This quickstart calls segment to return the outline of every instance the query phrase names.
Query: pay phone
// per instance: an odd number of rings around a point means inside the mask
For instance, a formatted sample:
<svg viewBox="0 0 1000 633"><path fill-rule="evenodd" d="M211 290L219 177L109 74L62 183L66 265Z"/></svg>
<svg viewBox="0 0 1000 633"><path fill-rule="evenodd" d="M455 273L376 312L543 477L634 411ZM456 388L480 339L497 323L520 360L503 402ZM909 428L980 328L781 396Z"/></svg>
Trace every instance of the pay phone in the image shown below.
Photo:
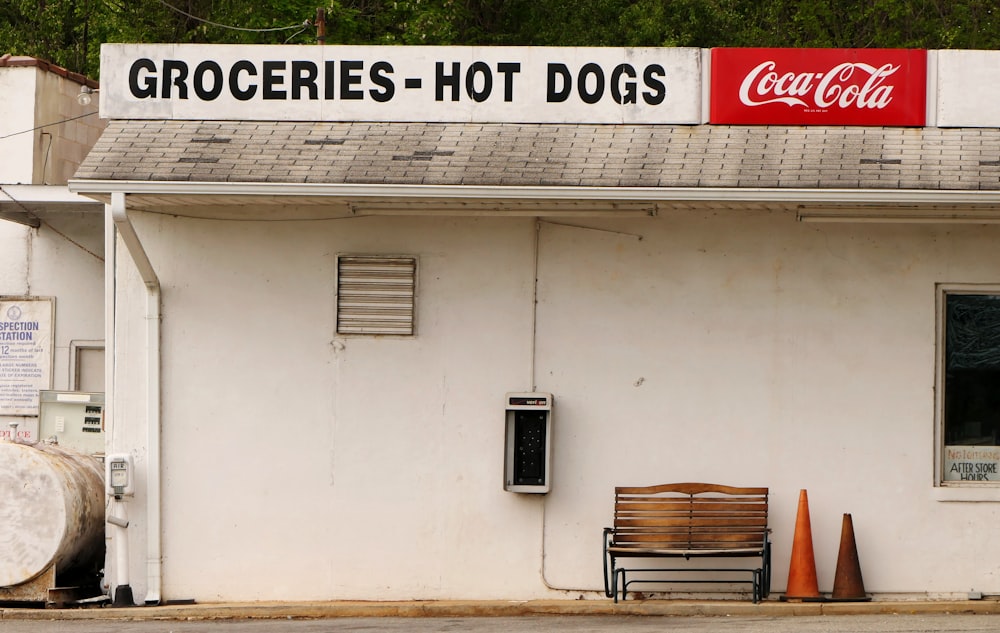
<svg viewBox="0 0 1000 633"><path fill-rule="evenodd" d="M506 398L506 426L504 487L506 491L526 493L547 493L550 488L551 425L553 396L547 393L507 393Z"/></svg>

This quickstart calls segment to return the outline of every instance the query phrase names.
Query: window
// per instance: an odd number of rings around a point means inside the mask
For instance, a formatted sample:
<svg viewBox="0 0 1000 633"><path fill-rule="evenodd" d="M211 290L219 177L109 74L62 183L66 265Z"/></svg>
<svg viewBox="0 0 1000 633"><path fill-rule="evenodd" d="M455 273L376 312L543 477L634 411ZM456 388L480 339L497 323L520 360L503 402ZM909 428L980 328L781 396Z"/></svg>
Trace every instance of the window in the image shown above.
<svg viewBox="0 0 1000 633"><path fill-rule="evenodd" d="M1000 368L1000 288L992 292L980 290L965 291L944 289L942 294L941 317L943 324L940 350L939 397L940 428L943 435L942 482L1000 481Z"/></svg>
<svg viewBox="0 0 1000 633"><path fill-rule="evenodd" d="M337 281L337 334L369 334L412 335L414 331L414 309L416 270L416 259L404 257L342 256L338 258Z"/></svg>
<svg viewBox="0 0 1000 633"><path fill-rule="evenodd" d="M86 341L72 340L70 346L70 390L93 392L105 392L105 349L103 341Z"/></svg>

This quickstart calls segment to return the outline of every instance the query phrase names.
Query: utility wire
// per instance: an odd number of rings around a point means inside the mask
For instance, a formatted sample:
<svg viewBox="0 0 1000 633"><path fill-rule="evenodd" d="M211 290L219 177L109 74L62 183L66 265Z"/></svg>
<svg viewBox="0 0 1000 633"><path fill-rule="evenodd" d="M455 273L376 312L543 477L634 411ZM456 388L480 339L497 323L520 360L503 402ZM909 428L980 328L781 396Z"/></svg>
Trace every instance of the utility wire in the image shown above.
<svg viewBox="0 0 1000 633"><path fill-rule="evenodd" d="M7 197L19 207L20 207L25 216L31 224L27 224L33 228L38 228L41 223L40 219L33 213L23 205L20 201L15 198L0 185L0 193Z"/></svg>
<svg viewBox="0 0 1000 633"><path fill-rule="evenodd" d="M104 258L100 255L92 251L79 242L71 238L67 235L33 213L19 200L15 198L0 185L0 192L21 208L30 220L34 222L38 222L38 226L33 226L32 228L46 227L70 243L92 256L100 262L104 262Z"/></svg>
<svg viewBox="0 0 1000 633"><path fill-rule="evenodd" d="M311 26L307 19L303 24L301 29L288 37L284 42L284 44L288 44L291 40L299 35Z"/></svg>
<svg viewBox="0 0 1000 633"><path fill-rule="evenodd" d="M102 256L92 251L79 242L71 238L61 231L57 229L51 224L43 219L40 219L41 225L46 227L67 241L101 262L105 261Z"/></svg>
<svg viewBox="0 0 1000 633"><path fill-rule="evenodd" d="M71 121L99 114L95 111L89 113L38 126L30 129L11 133L1 136L0 135L0 140L26 133L29 133L44 128L62 124Z"/></svg>
<svg viewBox="0 0 1000 633"><path fill-rule="evenodd" d="M280 27L260 29L231 26L215 22L201 18L186 12L162 0L156 0L162 5L184 16L206 24L222 28L240 31L251 32L269 32L282 31L294 29L307 27L309 24L308 20L302 23L284 27Z"/></svg>

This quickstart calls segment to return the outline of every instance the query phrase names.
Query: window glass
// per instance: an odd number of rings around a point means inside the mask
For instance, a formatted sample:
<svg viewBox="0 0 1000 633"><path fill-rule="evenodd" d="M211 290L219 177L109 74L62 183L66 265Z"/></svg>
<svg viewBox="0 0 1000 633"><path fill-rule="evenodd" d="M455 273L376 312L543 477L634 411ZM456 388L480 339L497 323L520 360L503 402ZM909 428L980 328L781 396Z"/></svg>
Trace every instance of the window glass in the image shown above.
<svg viewBox="0 0 1000 633"><path fill-rule="evenodd" d="M87 347L76 349L77 357L74 389L79 391L103 393L105 389L105 372L104 374L105 351L103 347Z"/></svg>
<svg viewBox="0 0 1000 633"><path fill-rule="evenodd" d="M944 440L943 479L947 481L1000 481L1000 351L1000 294L972 294L946 293L944 310L943 423Z"/></svg>

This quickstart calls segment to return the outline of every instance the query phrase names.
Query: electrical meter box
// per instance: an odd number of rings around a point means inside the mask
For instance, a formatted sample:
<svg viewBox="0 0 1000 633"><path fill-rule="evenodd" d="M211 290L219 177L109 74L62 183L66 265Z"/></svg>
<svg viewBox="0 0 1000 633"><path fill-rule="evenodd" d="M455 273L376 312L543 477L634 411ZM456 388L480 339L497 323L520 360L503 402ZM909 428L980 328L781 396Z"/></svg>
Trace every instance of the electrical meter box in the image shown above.
<svg viewBox="0 0 1000 633"><path fill-rule="evenodd" d="M546 493L550 490L552 419L553 395L546 393L506 393L506 414L505 469L504 474L505 490L522 493Z"/></svg>
<svg viewBox="0 0 1000 633"><path fill-rule="evenodd" d="M60 446L91 455L103 455L105 451L104 416L104 393L97 393L41 390L39 394L39 427L38 438L43 441L54 438Z"/></svg>

